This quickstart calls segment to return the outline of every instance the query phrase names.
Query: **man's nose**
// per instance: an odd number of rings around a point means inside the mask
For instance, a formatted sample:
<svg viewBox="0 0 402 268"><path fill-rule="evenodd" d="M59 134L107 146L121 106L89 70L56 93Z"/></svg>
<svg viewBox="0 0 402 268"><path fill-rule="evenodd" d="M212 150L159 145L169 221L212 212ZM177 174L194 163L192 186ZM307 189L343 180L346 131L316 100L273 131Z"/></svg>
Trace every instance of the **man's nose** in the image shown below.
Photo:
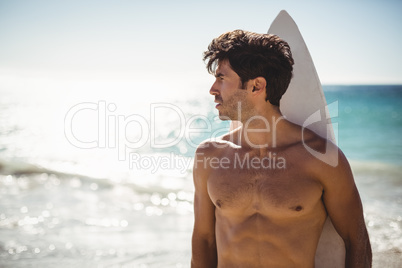
<svg viewBox="0 0 402 268"><path fill-rule="evenodd" d="M216 81L211 87L209 91L210 94L215 96L218 95L219 95L219 91L216 85Z"/></svg>

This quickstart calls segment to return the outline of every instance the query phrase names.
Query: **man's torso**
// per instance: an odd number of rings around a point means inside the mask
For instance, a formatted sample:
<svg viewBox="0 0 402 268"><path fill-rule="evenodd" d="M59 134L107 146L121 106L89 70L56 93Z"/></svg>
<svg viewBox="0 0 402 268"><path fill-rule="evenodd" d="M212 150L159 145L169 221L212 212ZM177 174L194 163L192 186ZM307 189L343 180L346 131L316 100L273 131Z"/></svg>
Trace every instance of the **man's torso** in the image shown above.
<svg viewBox="0 0 402 268"><path fill-rule="evenodd" d="M295 144L284 148L275 148L262 152L254 149L246 151L244 149L228 146L215 151L216 157L225 161L220 165L214 165L210 170L208 180L208 190L211 200L215 204L216 228L216 239L217 243L219 267L313 267L316 247L327 215L321 198L323 189L321 185L310 171L308 163L310 156L306 154L302 144Z"/></svg>

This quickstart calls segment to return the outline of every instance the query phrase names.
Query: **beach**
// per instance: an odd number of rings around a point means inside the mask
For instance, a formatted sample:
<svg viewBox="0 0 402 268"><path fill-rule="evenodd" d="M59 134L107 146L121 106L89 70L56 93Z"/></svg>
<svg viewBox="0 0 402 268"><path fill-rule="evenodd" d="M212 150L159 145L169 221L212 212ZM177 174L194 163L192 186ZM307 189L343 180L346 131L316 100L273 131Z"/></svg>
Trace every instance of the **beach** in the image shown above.
<svg viewBox="0 0 402 268"><path fill-rule="evenodd" d="M229 123L218 120L212 97L204 98L182 96L171 100L152 98L135 101L124 97L124 91L86 93L72 90L62 97L57 91L46 89L32 91L24 89L18 90L2 87L0 103L0 267L128 267L189 267L193 218L193 199L192 164L196 146L205 139L222 134L228 130ZM333 86L323 86L328 104L337 103L330 111L338 144L349 160L362 200L365 218L373 250L373 267L400 267L402 263L402 142L402 86Z"/></svg>

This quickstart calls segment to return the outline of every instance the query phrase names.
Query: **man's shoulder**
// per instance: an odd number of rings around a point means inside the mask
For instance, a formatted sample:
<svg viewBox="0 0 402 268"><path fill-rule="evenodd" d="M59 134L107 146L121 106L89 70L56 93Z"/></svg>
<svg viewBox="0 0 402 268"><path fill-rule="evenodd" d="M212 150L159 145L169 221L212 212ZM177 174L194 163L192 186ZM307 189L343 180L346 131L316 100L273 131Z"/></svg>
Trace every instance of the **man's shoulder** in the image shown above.
<svg viewBox="0 0 402 268"><path fill-rule="evenodd" d="M284 132L278 133L287 137L281 144L275 144L279 149L281 148L286 151L290 153L294 157L303 157L299 160L310 161L315 160L314 155L330 153L331 155L339 149L336 144L322 137L313 131L307 128L303 128L302 126L289 122L291 127L290 127Z"/></svg>
<svg viewBox="0 0 402 268"><path fill-rule="evenodd" d="M227 150L228 150L239 147L231 138L230 133L217 137L205 140L198 145L196 152L196 154L200 154L200 153L213 155L217 156Z"/></svg>
<svg viewBox="0 0 402 268"><path fill-rule="evenodd" d="M308 130L308 134L303 137L306 137L302 140L302 144L305 156L303 159L303 163L307 169L311 171L315 176L318 179L322 182L326 180L330 179L335 176L336 177L345 172L349 172L350 168L349 162L346 157L342 151L336 144L329 140L320 136L312 131Z"/></svg>
<svg viewBox="0 0 402 268"><path fill-rule="evenodd" d="M306 149L310 148L311 149L322 154L325 154L326 152L330 153L334 153L335 151L339 149L337 145L329 140L308 129L303 129L301 144Z"/></svg>

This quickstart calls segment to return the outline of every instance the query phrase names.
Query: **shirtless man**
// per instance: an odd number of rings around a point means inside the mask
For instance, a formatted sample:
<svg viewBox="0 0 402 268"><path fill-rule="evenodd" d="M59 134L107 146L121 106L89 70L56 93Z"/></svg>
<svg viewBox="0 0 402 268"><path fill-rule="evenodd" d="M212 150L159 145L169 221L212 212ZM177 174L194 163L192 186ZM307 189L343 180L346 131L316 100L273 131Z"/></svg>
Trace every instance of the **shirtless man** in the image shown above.
<svg viewBox="0 0 402 268"><path fill-rule="evenodd" d="M332 143L328 145L325 140L314 133L284 119L279 108L279 101L290 83L293 61L288 44L275 35L258 34L237 30L222 35L212 41L204 55L208 70L217 77L209 92L215 97L221 120L237 120L242 122L243 126L217 139L204 142L197 148L194 164L194 176L195 194L194 205L195 221L192 240L192 268L273 267L313 267L316 249L327 214L346 245L346 267L371 267L371 249L364 221L361 201L348 163L342 152ZM330 158L336 158L338 163L335 167L327 164L330 159L318 159L307 151L304 144Z"/></svg>

